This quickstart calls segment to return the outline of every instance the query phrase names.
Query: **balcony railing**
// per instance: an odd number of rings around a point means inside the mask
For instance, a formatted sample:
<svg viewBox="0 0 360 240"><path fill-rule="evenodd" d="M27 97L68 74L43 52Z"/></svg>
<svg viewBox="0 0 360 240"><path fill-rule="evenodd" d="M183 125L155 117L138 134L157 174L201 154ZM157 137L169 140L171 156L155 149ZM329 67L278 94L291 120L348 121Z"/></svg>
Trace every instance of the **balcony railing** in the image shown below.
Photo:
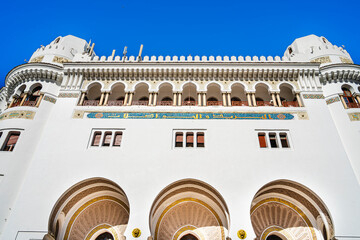
<svg viewBox="0 0 360 240"><path fill-rule="evenodd" d="M132 105L136 105L147 106L149 102L148 100L143 100L139 101L134 101L133 100Z"/></svg>
<svg viewBox="0 0 360 240"><path fill-rule="evenodd" d="M160 101L159 100L158 105L165 106L172 106L173 105L173 101Z"/></svg>
<svg viewBox="0 0 360 240"><path fill-rule="evenodd" d="M273 106L273 103L269 101L256 101L257 106Z"/></svg>
<svg viewBox="0 0 360 240"><path fill-rule="evenodd" d="M84 100L83 104L81 105L86 106L98 106L100 101L98 100Z"/></svg>
<svg viewBox="0 0 360 240"><path fill-rule="evenodd" d="M246 101L231 101L231 105L234 106L248 106L248 102Z"/></svg>
<svg viewBox="0 0 360 240"><path fill-rule="evenodd" d="M107 104L109 106L123 106L124 105L124 101L122 100L109 100Z"/></svg>
<svg viewBox="0 0 360 240"><path fill-rule="evenodd" d="M30 107L36 106L37 100L33 101L24 101L22 106L32 106Z"/></svg>
<svg viewBox="0 0 360 240"><path fill-rule="evenodd" d="M282 104L284 107L299 107L299 105L297 101L283 101Z"/></svg>
<svg viewBox="0 0 360 240"><path fill-rule="evenodd" d="M346 104L348 108L360 108L360 104L353 102L347 102Z"/></svg>
<svg viewBox="0 0 360 240"><path fill-rule="evenodd" d="M193 106L197 105L196 101L183 101L183 104L181 105L186 106Z"/></svg>
<svg viewBox="0 0 360 240"><path fill-rule="evenodd" d="M207 106L219 106L223 105L222 101L207 101Z"/></svg>

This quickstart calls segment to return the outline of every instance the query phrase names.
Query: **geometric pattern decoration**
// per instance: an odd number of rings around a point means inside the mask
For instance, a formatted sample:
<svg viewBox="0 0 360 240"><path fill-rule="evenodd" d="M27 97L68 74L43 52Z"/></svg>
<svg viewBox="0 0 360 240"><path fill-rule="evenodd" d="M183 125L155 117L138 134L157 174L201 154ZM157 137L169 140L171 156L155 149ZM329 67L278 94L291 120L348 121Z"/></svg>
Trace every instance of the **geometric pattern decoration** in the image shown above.
<svg viewBox="0 0 360 240"><path fill-rule="evenodd" d="M140 112L91 112L87 114L87 118L108 119L188 119L192 120L201 119L218 119L241 120L289 120L294 119L293 115L289 113L226 113L217 113L195 112Z"/></svg>
<svg viewBox="0 0 360 240"><path fill-rule="evenodd" d="M348 114L350 121L360 121L360 113L355 113L357 112L353 113L348 113ZM1 117L0 115L0 119L1 121Z"/></svg>
<svg viewBox="0 0 360 240"><path fill-rule="evenodd" d="M55 104L56 103L56 99L52 97L45 95L47 96L44 96L43 100L50 102Z"/></svg>
<svg viewBox="0 0 360 240"><path fill-rule="evenodd" d="M331 61L330 57L328 56L324 56L326 57L320 57L312 60L309 62L327 63L330 63Z"/></svg>
<svg viewBox="0 0 360 240"><path fill-rule="evenodd" d="M79 93L61 93L57 96L60 98L77 98L79 97Z"/></svg>
<svg viewBox="0 0 360 240"><path fill-rule="evenodd" d="M320 94L303 94L303 98L306 99L324 99L324 95Z"/></svg>
<svg viewBox="0 0 360 240"><path fill-rule="evenodd" d="M202 237L202 239L217 240L225 239L224 237L223 230L219 223L219 221L214 214L213 210L211 210L205 205L200 201L196 199L189 199L178 203L166 209L163 214L163 217L159 219L159 224L155 233L155 239L162 240L177 240L192 231L194 234ZM192 229L188 228L191 225Z"/></svg>
<svg viewBox="0 0 360 240"><path fill-rule="evenodd" d="M336 97L330 98L326 100L326 104L328 105L333 103L341 101L340 100L340 99L337 95Z"/></svg>
<svg viewBox="0 0 360 240"><path fill-rule="evenodd" d="M13 111L4 113L0 115L0 120L11 119L19 118L24 119L34 119L35 115L36 112L31 111L27 111L21 110L23 111Z"/></svg>

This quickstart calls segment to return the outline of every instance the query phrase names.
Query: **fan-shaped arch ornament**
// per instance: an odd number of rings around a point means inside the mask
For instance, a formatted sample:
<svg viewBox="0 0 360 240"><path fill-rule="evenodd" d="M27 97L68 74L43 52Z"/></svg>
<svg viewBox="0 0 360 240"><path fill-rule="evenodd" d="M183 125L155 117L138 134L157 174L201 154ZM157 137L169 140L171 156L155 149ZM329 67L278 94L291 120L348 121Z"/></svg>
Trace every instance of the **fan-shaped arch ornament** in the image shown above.
<svg viewBox="0 0 360 240"><path fill-rule="evenodd" d="M88 179L73 186L66 191L59 199L55 205L49 219L49 224L48 235L52 235L55 239L68 240L89 240L107 233L113 236L113 240L120 240L125 231L129 217L129 205L127 197L121 188L116 184L106 179L100 178Z"/></svg>
<svg viewBox="0 0 360 240"><path fill-rule="evenodd" d="M229 219L227 207L224 200L218 192L209 185L197 180L190 179L186 179L174 183L165 188L156 198L152 206L149 219L150 221L150 229L154 240L179 240L186 236L193 236L200 240L225 240L228 233L228 227Z"/></svg>
<svg viewBox="0 0 360 240"><path fill-rule="evenodd" d="M324 239L326 240L334 238L334 230L330 215L325 205L319 197L309 189L304 186L292 181L284 180L279 180L270 183L264 186L255 194L251 207L251 219L255 234L258 240L265 240L271 235L283 236L279 238L292 240L303 239L313 240L318 239Z"/></svg>

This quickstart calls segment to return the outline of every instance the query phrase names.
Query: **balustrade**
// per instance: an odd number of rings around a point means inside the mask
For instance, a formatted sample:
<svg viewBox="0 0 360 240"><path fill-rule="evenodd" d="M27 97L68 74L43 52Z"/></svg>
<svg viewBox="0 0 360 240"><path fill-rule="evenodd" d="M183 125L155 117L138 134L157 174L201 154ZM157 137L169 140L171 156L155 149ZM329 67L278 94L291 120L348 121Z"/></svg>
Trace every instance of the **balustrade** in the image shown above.
<svg viewBox="0 0 360 240"><path fill-rule="evenodd" d="M144 106L148 105L149 101L147 100L141 100L137 101L132 101L132 105L139 105Z"/></svg>
<svg viewBox="0 0 360 240"><path fill-rule="evenodd" d="M83 105L84 106L98 106L100 101L101 100L84 100Z"/></svg>
<svg viewBox="0 0 360 240"><path fill-rule="evenodd" d="M299 107L299 105L297 101L283 101L282 104L284 107Z"/></svg>
<svg viewBox="0 0 360 240"><path fill-rule="evenodd" d="M109 106L123 106L124 105L124 101L122 100L109 100L107 104Z"/></svg>
<svg viewBox="0 0 360 240"><path fill-rule="evenodd" d="M273 106L273 103L269 101L256 101L257 106Z"/></svg>
<svg viewBox="0 0 360 240"><path fill-rule="evenodd" d="M160 101L159 100L158 105L165 106L172 106L173 105L173 101Z"/></svg>
<svg viewBox="0 0 360 240"><path fill-rule="evenodd" d="M348 107L349 108L360 108L360 104L355 102L348 102L346 103Z"/></svg>
<svg viewBox="0 0 360 240"><path fill-rule="evenodd" d="M193 106L197 105L196 101L190 101L192 100L188 101L183 101L183 104L181 105L186 106Z"/></svg>
<svg viewBox="0 0 360 240"><path fill-rule="evenodd" d="M207 101L207 106L219 106L224 105L222 103L224 102L221 101Z"/></svg>
<svg viewBox="0 0 360 240"><path fill-rule="evenodd" d="M36 100L34 101L26 100L28 101L24 101L23 106L32 106L30 107L36 106L37 101Z"/></svg>
<svg viewBox="0 0 360 240"><path fill-rule="evenodd" d="M249 105L247 101L231 101L231 105L234 106L248 106Z"/></svg>

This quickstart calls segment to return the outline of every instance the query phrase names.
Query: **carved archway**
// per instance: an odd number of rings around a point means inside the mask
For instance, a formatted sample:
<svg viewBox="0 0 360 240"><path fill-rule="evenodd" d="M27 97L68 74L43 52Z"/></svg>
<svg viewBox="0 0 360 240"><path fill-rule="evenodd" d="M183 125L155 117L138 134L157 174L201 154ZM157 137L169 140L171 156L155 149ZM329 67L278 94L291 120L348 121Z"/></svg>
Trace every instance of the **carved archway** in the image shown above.
<svg viewBox="0 0 360 240"><path fill-rule="evenodd" d="M149 219L151 233L154 240L183 240L185 236L189 237L193 236L198 240L224 240L228 234L229 218L228 210L225 202L221 195L211 186L203 182L192 179L185 179L174 183L164 188L156 198L151 209Z"/></svg>
<svg viewBox="0 0 360 240"><path fill-rule="evenodd" d="M313 191L298 183L287 180L278 180L269 183L262 187L254 196L251 206L251 220L257 240L269 240L277 238L284 240L288 239L291 240L306 239L311 240L322 239L329 240L334 238L334 229L331 217L327 208L320 198Z"/></svg>
<svg viewBox="0 0 360 240"><path fill-rule="evenodd" d="M129 217L129 202L123 190L118 185L111 181L103 178L92 178L81 182L70 187L59 199L55 205L50 216L47 237L51 236L55 239L60 240L85 240L96 239L108 236L112 236L114 240L119 240L125 232Z"/></svg>

